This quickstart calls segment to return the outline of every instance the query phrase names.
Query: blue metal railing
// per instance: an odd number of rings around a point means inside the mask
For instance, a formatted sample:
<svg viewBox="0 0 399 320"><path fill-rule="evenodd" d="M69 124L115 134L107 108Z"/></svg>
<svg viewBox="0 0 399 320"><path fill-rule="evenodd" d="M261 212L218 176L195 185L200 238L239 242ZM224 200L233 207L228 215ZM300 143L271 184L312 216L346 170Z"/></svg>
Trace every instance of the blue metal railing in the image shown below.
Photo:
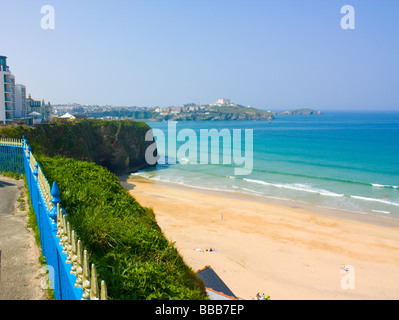
<svg viewBox="0 0 399 320"><path fill-rule="evenodd" d="M94 263L91 267L91 279L88 264L86 249L83 255L82 249L74 231L70 229L69 224L66 220L65 211L59 207L60 200L58 186L54 181L51 189L40 167L33 155L30 146L25 138L21 140L16 139L0 138L0 172L11 172L19 174L25 174L27 182L32 206L35 213L40 236L40 242L43 255L46 259L51 287L54 289L54 295L57 300L72 300L89 299L94 300L98 299L98 289L96 273ZM106 285L102 281L102 299L106 299Z"/></svg>
<svg viewBox="0 0 399 320"><path fill-rule="evenodd" d="M9 144L4 144L0 142L0 172L12 172L16 174L24 174L23 148L19 146L11 145L11 141L7 141Z"/></svg>

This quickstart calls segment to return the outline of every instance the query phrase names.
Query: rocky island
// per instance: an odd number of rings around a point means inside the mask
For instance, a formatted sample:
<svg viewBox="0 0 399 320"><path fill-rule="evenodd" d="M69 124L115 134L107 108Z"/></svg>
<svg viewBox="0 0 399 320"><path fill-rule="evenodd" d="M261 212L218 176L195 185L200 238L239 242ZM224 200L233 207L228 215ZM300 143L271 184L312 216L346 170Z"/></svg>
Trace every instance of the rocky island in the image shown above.
<svg viewBox="0 0 399 320"><path fill-rule="evenodd" d="M286 111L274 113L272 114L276 115L321 115L322 113L321 111L313 110L315 109L305 108L299 108L301 109L297 109Z"/></svg>

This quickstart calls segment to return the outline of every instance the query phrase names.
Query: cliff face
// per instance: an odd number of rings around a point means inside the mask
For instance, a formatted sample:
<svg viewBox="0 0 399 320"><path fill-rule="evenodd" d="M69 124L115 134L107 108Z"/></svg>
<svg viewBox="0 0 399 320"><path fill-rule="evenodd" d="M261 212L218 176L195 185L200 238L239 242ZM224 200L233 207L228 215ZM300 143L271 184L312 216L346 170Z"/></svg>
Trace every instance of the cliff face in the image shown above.
<svg viewBox="0 0 399 320"><path fill-rule="evenodd" d="M125 121L81 120L72 123L55 123L44 125L40 125L33 128L21 126L15 127L6 127L0 130L0 135L15 137L19 138L25 135L32 147L33 152L52 157L58 155L60 155L84 161L94 162L105 167L114 173L118 175L139 170L148 166L145 160L145 151L152 142L145 142L145 133L152 128L143 122Z"/></svg>

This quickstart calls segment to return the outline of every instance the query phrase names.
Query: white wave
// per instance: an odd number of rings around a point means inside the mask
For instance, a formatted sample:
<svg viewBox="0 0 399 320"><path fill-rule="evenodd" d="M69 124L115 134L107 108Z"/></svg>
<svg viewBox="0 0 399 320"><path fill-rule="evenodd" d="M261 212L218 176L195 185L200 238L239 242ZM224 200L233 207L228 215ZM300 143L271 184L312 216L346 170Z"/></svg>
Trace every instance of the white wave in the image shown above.
<svg viewBox="0 0 399 320"><path fill-rule="evenodd" d="M391 213L389 211L377 210L372 209L372 211L380 213L389 214Z"/></svg>
<svg viewBox="0 0 399 320"><path fill-rule="evenodd" d="M302 191L317 194L319 193L319 191L312 189L310 186L302 184L275 184L276 187L281 188L293 190Z"/></svg>
<svg viewBox="0 0 399 320"><path fill-rule="evenodd" d="M248 182L260 184L264 185L273 186L279 188L289 189L299 191L311 193L315 194L319 194L324 196L339 197L343 197L344 195L345 194L340 194L329 191L328 190L313 188L311 186L303 184L274 184L263 181L243 178L243 180Z"/></svg>
<svg viewBox="0 0 399 320"><path fill-rule="evenodd" d="M387 200L371 198L364 197L351 195L351 199L352 198L360 200L368 201L377 202L389 205L398 206L399 206L399 203L393 202Z"/></svg>
<svg viewBox="0 0 399 320"><path fill-rule="evenodd" d="M264 195L262 193L255 191L254 190L242 187L241 189L247 191L247 192L259 195Z"/></svg>
<svg viewBox="0 0 399 320"><path fill-rule="evenodd" d="M183 158L179 159L179 164L183 164L184 165L190 163L190 160L186 158Z"/></svg>
<svg viewBox="0 0 399 320"><path fill-rule="evenodd" d="M266 185L270 185L273 186L273 184L265 182L266 181L255 180L243 178L244 182L245 181L254 183Z"/></svg>
<svg viewBox="0 0 399 320"><path fill-rule="evenodd" d="M398 189L399 187L399 186L384 185L380 184L370 184L374 187L381 188L391 188Z"/></svg>
<svg viewBox="0 0 399 320"><path fill-rule="evenodd" d="M236 192L223 186L216 186L218 187L212 186L213 187L207 186L200 186L196 184L191 184L181 180L177 182L172 181L168 181L162 180L166 182L172 182L181 185L197 189L205 190L209 191L213 191L230 192Z"/></svg>
<svg viewBox="0 0 399 320"><path fill-rule="evenodd" d="M344 195L345 194L340 194L332 192L325 190L324 191L320 191L321 196L322 195L334 197L343 197Z"/></svg>
<svg viewBox="0 0 399 320"><path fill-rule="evenodd" d="M134 172L136 173L132 173L129 175L137 176L150 179L151 178L155 175L153 173L141 172Z"/></svg>
<svg viewBox="0 0 399 320"><path fill-rule="evenodd" d="M263 196L267 198L279 200L289 201L292 199L286 198L284 198L272 196Z"/></svg>

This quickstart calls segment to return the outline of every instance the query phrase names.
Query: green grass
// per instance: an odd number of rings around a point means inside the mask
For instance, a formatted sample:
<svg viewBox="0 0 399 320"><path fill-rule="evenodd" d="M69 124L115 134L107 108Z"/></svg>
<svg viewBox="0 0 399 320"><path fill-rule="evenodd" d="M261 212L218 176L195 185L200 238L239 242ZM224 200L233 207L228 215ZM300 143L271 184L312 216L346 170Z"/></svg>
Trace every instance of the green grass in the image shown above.
<svg viewBox="0 0 399 320"><path fill-rule="evenodd" d="M152 210L141 206L120 184L117 177L102 167L92 163L61 157L52 158L41 156L36 156L49 182L56 181L61 193L61 207L65 209L69 217L70 223L90 253L90 260L95 263L99 274L99 278L107 282L109 299L207 299L202 282L184 262L174 246L165 237L157 224Z"/></svg>
<svg viewBox="0 0 399 320"><path fill-rule="evenodd" d="M165 238L156 221L152 210L141 206L120 184L118 178L103 167L96 164L108 164L114 168L118 168L118 163L126 158L131 162L130 166L140 167L146 146L144 135L149 127L144 123L134 123L130 121L120 121L82 120L72 124L60 123L38 126L34 128L22 126L1 126L0 136L16 138L26 137L49 183L56 181L61 192L61 207L66 210L70 223L89 252L91 262L95 263L100 279L106 281L109 299L207 299L203 283L185 263L172 243ZM40 246L40 236L38 231L34 212L31 208L28 215L29 224L35 232L36 241Z"/></svg>
<svg viewBox="0 0 399 320"><path fill-rule="evenodd" d="M18 180L23 179L24 175L15 173L14 172L10 172L0 171L0 175Z"/></svg>

